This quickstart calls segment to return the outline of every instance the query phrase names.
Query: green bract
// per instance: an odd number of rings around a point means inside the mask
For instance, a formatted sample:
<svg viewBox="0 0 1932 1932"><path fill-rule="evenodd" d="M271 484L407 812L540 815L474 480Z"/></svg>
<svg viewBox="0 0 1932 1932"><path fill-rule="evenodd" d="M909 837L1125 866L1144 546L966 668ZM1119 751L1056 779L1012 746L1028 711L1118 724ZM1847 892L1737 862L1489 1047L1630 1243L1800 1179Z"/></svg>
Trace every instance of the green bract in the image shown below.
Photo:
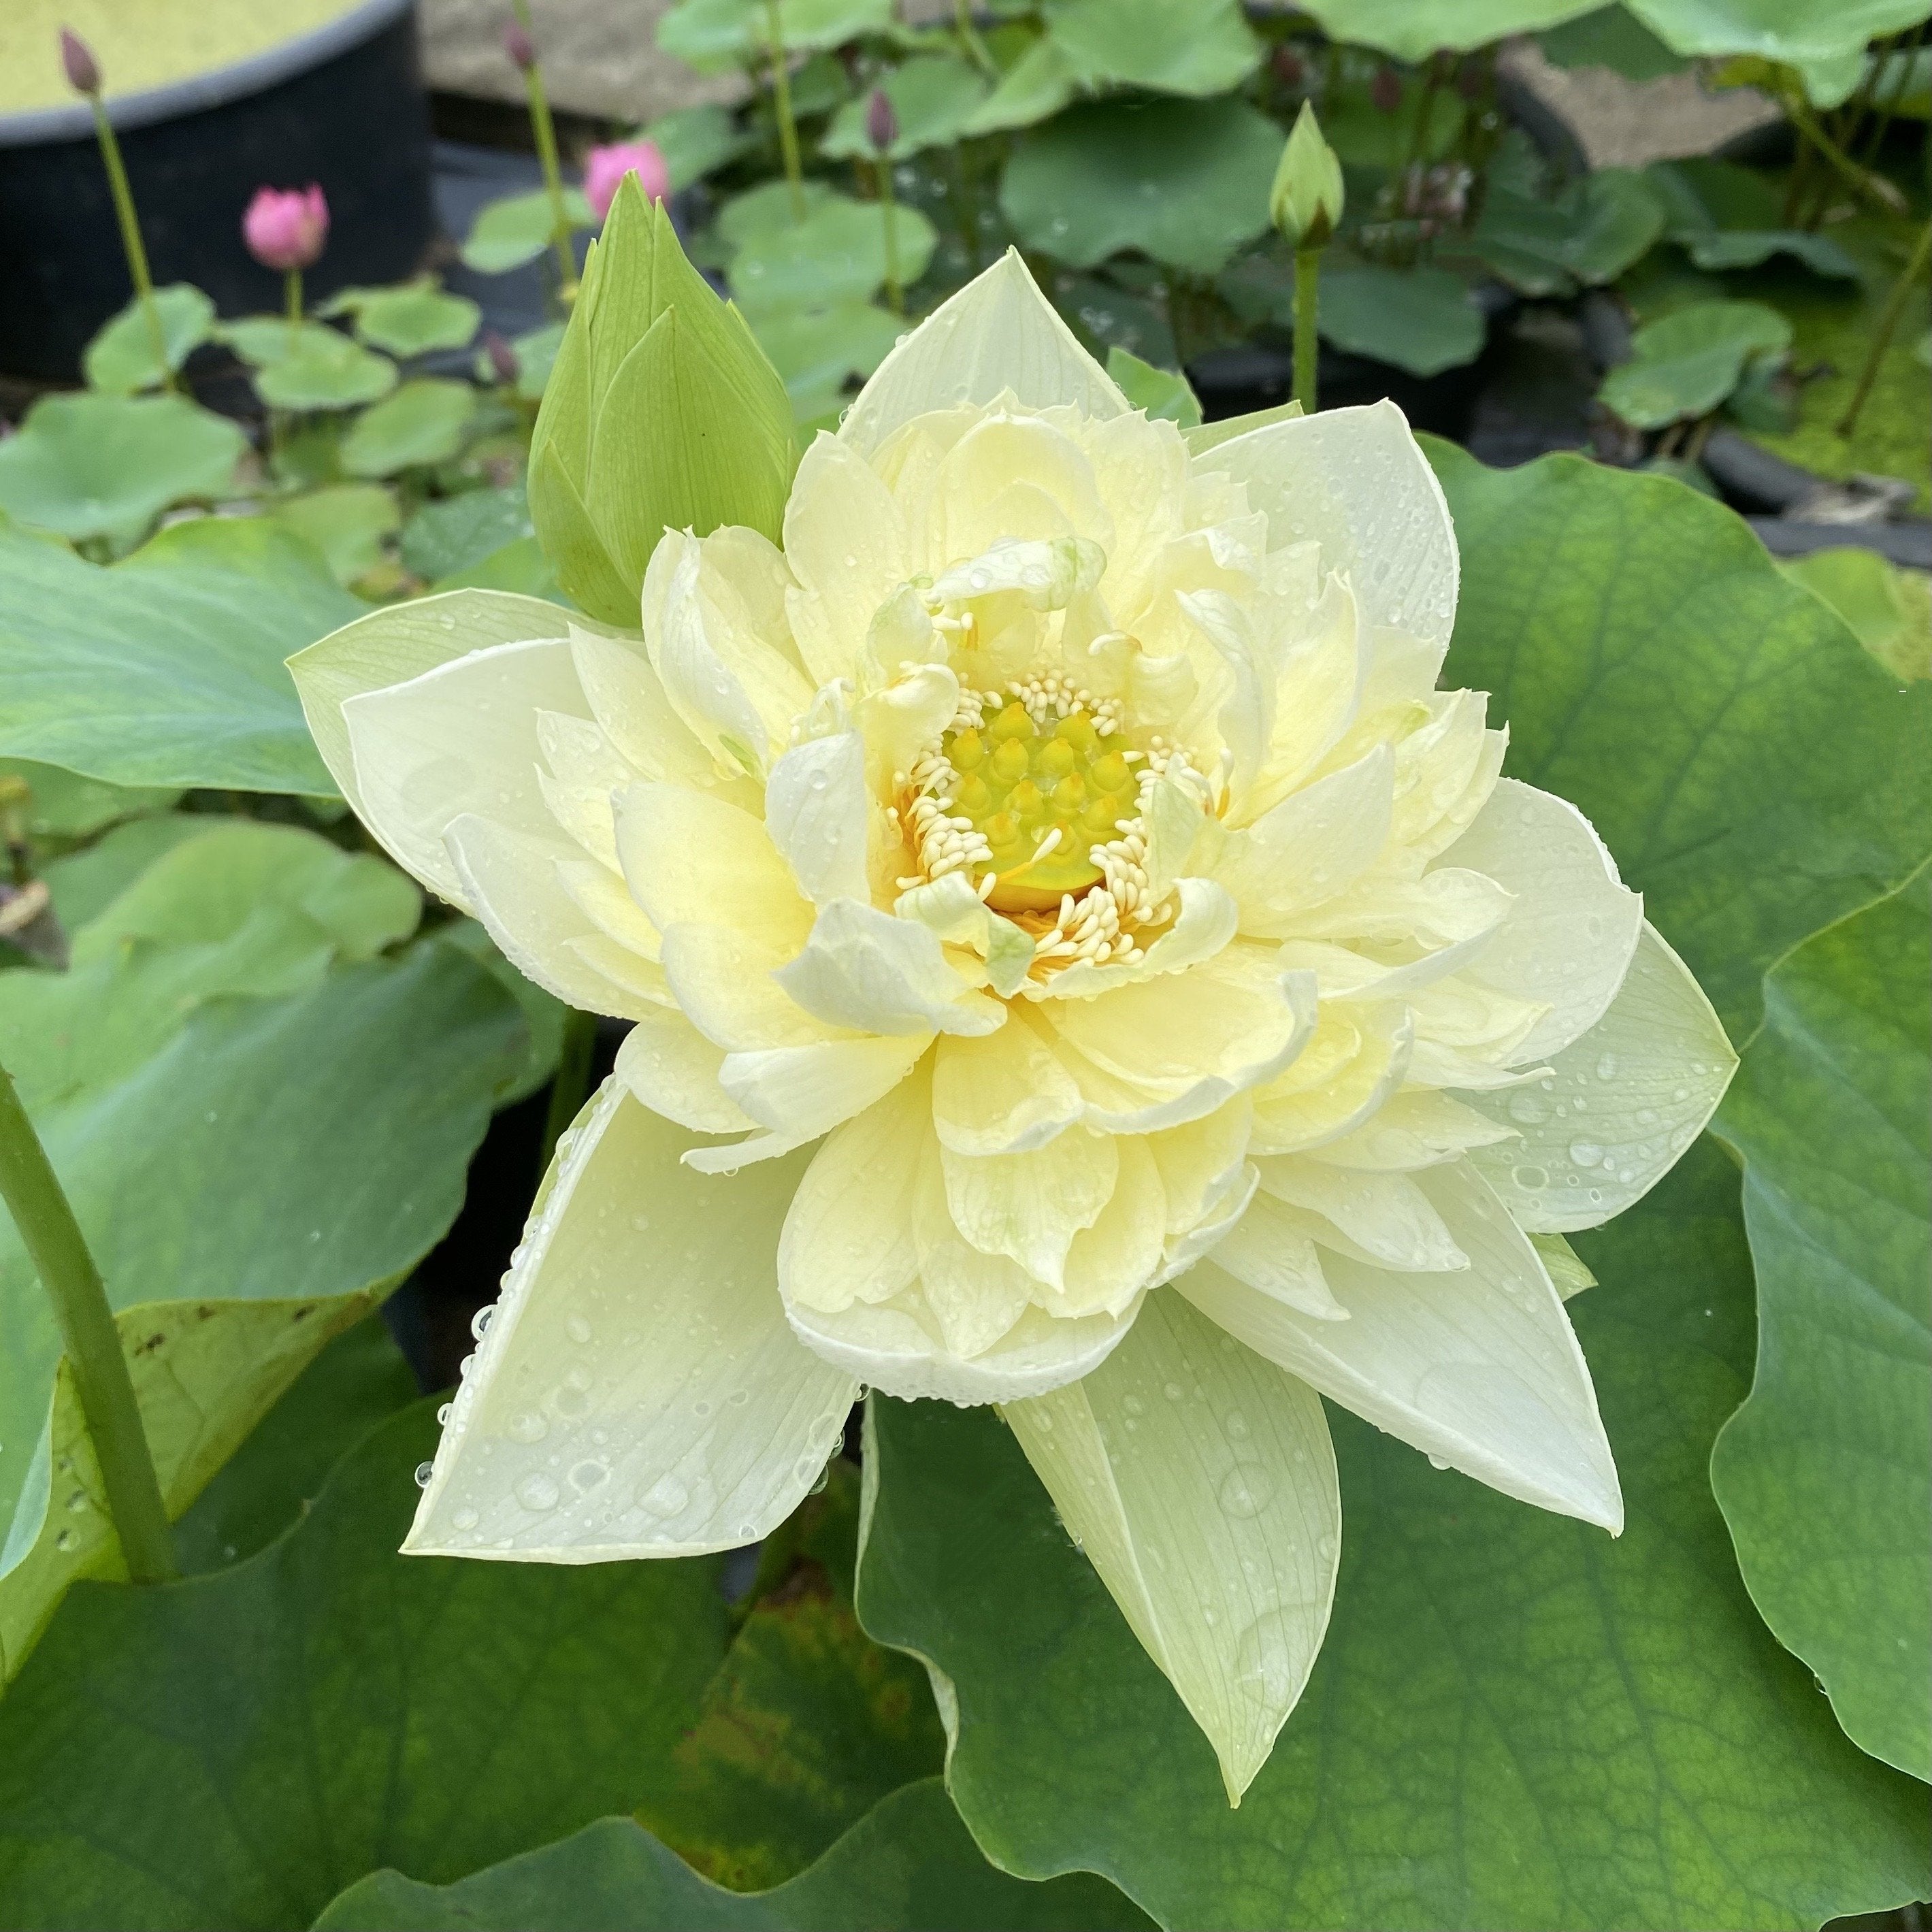
<svg viewBox="0 0 1932 1932"><path fill-rule="evenodd" d="M721 301L683 257L668 214L626 176L614 202L601 243L595 244L533 433L528 485L536 531L566 592L592 616L635 628L645 566L667 526L705 533L728 522L745 525L776 538L796 455L784 386L736 311Z"/></svg>

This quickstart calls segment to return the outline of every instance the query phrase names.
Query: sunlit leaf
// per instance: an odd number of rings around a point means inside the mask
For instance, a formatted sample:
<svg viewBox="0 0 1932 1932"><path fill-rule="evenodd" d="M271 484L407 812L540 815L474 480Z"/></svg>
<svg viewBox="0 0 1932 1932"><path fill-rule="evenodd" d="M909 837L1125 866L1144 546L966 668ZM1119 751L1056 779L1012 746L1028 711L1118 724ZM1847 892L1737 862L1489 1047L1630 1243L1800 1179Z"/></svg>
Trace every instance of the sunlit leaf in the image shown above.
<svg viewBox="0 0 1932 1932"><path fill-rule="evenodd" d="M1655 428L1678 420L1704 415L1724 403L1754 359L1783 356L1792 340L1790 325L1778 311L1757 302L1722 300L1696 303L1640 328L1633 336L1630 358L1609 373L1598 392L1603 403L1625 422L1638 428Z"/></svg>

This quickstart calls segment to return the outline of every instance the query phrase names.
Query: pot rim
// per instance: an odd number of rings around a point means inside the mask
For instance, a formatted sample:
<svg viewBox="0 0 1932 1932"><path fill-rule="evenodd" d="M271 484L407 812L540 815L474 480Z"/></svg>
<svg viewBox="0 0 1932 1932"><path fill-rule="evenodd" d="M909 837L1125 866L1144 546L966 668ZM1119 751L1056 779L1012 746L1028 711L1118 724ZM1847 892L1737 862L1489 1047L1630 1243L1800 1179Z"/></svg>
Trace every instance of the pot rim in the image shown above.
<svg viewBox="0 0 1932 1932"><path fill-rule="evenodd" d="M104 100L109 122L118 132L224 106L316 67L368 39L415 7L416 0L364 0L334 19L240 61L158 86ZM86 100L0 116L0 148L40 146L93 136L93 109Z"/></svg>

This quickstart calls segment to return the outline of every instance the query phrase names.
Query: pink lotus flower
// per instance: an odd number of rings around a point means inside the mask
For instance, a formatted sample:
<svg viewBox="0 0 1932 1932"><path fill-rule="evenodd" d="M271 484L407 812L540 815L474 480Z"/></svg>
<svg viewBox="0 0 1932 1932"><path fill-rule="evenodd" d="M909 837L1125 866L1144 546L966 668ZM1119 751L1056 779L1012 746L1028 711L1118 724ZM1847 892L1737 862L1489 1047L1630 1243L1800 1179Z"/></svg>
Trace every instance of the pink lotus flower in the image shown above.
<svg viewBox="0 0 1932 1932"><path fill-rule="evenodd" d="M584 194L600 220L607 215L624 176L634 172L644 195L652 200L664 200L671 190L668 166L658 146L646 140L592 147L584 158Z"/></svg>
<svg viewBox="0 0 1932 1932"><path fill-rule="evenodd" d="M322 250L329 226L329 212L322 190L313 182L306 189L282 190L264 186L256 191L246 210L242 224L244 242L254 257L266 268L284 272L305 269L316 260Z"/></svg>

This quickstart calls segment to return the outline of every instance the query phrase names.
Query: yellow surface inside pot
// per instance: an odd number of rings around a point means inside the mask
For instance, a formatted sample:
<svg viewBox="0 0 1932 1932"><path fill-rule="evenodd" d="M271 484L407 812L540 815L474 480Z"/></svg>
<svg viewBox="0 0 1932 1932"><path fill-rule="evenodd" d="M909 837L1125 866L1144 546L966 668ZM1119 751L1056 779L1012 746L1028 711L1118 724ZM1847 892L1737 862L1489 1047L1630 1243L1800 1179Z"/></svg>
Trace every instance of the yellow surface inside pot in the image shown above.
<svg viewBox="0 0 1932 1932"><path fill-rule="evenodd" d="M58 33L63 25L71 27L91 48L100 68L106 98L144 91L245 60L350 11L358 0L0 0L0 115L58 106L76 101L61 64Z"/></svg>

